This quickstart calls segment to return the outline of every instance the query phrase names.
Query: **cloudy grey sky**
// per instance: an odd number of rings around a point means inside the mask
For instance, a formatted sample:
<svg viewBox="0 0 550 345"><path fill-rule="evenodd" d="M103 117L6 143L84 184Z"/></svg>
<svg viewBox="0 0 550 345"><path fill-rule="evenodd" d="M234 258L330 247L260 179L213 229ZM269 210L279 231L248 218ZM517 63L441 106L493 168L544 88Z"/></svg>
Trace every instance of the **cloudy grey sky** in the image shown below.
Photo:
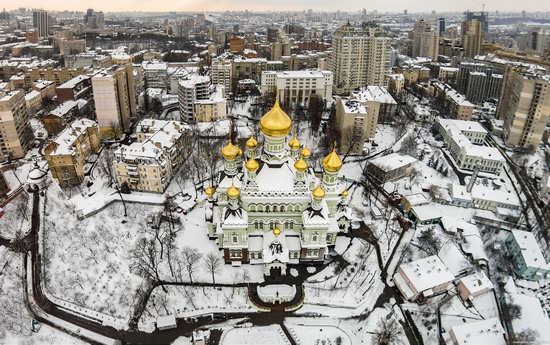
<svg viewBox="0 0 550 345"><path fill-rule="evenodd" d="M369 11L375 10L397 12L407 9L411 12L432 11L449 11L480 10L482 2L486 4L486 10L491 11L499 10L504 11L550 11L550 0L410 0L349 0L345 1L323 0L192 0L98 0L91 1L74 0L4 0L0 6L10 9L19 7L38 8L53 10L84 10L92 6L95 10L112 11L214 11L237 10L274 10L278 11L293 10L299 10L311 8L315 10L332 10L353 11L365 8Z"/></svg>

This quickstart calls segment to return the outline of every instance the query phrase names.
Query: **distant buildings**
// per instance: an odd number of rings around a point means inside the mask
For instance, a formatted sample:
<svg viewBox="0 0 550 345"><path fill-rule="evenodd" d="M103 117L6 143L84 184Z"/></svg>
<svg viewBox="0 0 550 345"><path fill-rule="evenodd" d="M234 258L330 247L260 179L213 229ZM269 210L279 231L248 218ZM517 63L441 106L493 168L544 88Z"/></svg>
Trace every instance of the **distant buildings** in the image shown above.
<svg viewBox="0 0 550 345"><path fill-rule="evenodd" d="M372 27L361 28L352 26L348 24L343 26L334 33L331 62L331 70L334 74L334 92L337 94L348 94L354 89L368 85L383 85L388 67L390 44L389 38L381 36L377 34L377 29Z"/></svg>
<svg viewBox="0 0 550 345"><path fill-rule="evenodd" d="M493 147L483 146L487 132L478 122L470 121L453 120L438 118L436 121L436 127L441 134L447 146L459 169L472 171L477 168L482 172L486 172L494 174L498 176L505 162L504 158L498 149Z"/></svg>
<svg viewBox="0 0 550 345"><path fill-rule="evenodd" d="M459 68L457 82L457 91L465 95L468 100L474 103L479 104L491 98L499 98L501 93L503 82L503 75L495 73L495 69L492 65L485 63L473 61L464 61L459 64Z"/></svg>
<svg viewBox="0 0 550 345"><path fill-rule="evenodd" d="M60 186L64 187L78 185L83 181L85 173L85 167L87 160L91 155L99 152L101 146L98 127L94 121L87 119L78 119L73 122L61 132L55 138L44 150L47 162L53 177L57 180Z"/></svg>
<svg viewBox="0 0 550 345"><path fill-rule="evenodd" d="M104 27L105 23L104 13L100 11L101 12L96 12L92 9L88 9L85 16L84 17L84 23L88 25L89 28L94 29L100 29Z"/></svg>
<svg viewBox="0 0 550 345"><path fill-rule="evenodd" d="M136 107L135 86L132 65L127 64L123 66L116 65L108 69L104 69L92 77L92 85L96 110L97 119L101 137L106 138L119 137L130 129L130 122L136 115Z"/></svg>
<svg viewBox="0 0 550 345"><path fill-rule="evenodd" d="M481 48L483 39L483 35L484 23L477 19L471 18L473 19L468 19L462 22L461 31L461 41L464 51L464 56L468 58L472 58L481 53Z"/></svg>
<svg viewBox="0 0 550 345"><path fill-rule="evenodd" d="M34 10L33 13L33 25L37 30L38 37L42 38L48 36L49 28L49 19L48 12L43 10Z"/></svg>
<svg viewBox="0 0 550 345"><path fill-rule="evenodd" d="M286 71L282 72L264 71L261 78L261 90L262 94L277 92L280 102L284 104L293 103L299 103L307 105L312 94L318 95L325 101L332 101L332 96L333 74L329 71L315 71Z"/></svg>
<svg viewBox="0 0 550 345"><path fill-rule="evenodd" d="M501 100L499 103L497 111L497 117L505 122L503 127L506 144L515 147L532 150L536 149L541 141L544 132L550 118L550 77L549 75L532 72L520 67L508 67L505 75Z"/></svg>
<svg viewBox="0 0 550 345"><path fill-rule="evenodd" d="M12 159L16 159L24 157L32 142L33 136L25 101L25 93L21 90L9 92L0 98L0 152L3 160Z"/></svg>
<svg viewBox="0 0 550 345"><path fill-rule="evenodd" d="M422 18L420 21L416 22L413 29L410 34L412 41L411 57L426 57L430 58L434 61L437 61L438 56L439 44L439 31L435 30L432 30L430 23L425 21Z"/></svg>

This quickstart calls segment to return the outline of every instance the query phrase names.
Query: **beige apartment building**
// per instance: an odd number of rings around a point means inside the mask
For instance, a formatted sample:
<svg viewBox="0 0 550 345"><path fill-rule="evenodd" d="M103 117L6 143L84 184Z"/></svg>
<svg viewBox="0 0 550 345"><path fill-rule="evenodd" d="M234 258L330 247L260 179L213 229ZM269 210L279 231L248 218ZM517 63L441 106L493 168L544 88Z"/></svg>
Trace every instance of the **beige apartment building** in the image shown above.
<svg viewBox="0 0 550 345"><path fill-rule="evenodd" d="M135 86L132 65L127 64L122 66L116 65L108 69L104 69L92 77L92 86L99 130L102 138L111 138L116 135L119 136L130 129L130 122L136 117L136 103Z"/></svg>
<svg viewBox="0 0 550 345"><path fill-rule="evenodd" d="M465 96L461 94L457 91L447 84L437 82L433 84L433 93L436 98L443 97L443 107L446 108L453 119L468 121L470 121L472 117L475 105L468 101Z"/></svg>
<svg viewBox="0 0 550 345"><path fill-rule="evenodd" d="M29 121L25 98L25 92L21 90L7 92L0 100L0 145L1 159L16 159L24 157L31 145L33 137L32 130Z"/></svg>
<svg viewBox="0 0 550 345"><path fill-rule="evenodd" d="M481 53L481 50L483 38L483 23L475 19L470 20L462 21L461 32L461 41L464 51L464 56L467 58L473 58Z"/></svg>
<svg viewBox="0 0 550 345"><path fill-rule="evenodd" d="M213 98L205 100L198 100L193 103L194 111L195 121L200 122L212 122L223 119L227 118L227 102L225 98Z"/></svg>
<svg viewBox="0 0 550 345"><path fill-rule="evenodd" d="M73 122L62 131L55 138L45 149L45 155L52 175L58 182L61 187L77 185L83 181L85 173L84 167L90 154L98 153L101 147L97 123L88 119L78 119Z"/></svg>
<svg viewBox="0 0 550 345"><path fill-rule="evenodd" d="M501 98L497 111L497 117L504 122L503 130L507 145L525 149L535 149L539 144L542 139L545 129L549 122L550 116L550 75L537 73L532 71L528 71L521 67L510 67L506 70Z"/></svg>
<svg viewBox="0 0 550 345"><path fill-rule="evenodd" d="M373 139L376 133L376 129L380 107L380 102L367 102L363 103L357 100L341 99L337 102L336 115L336 122L339 140L338 150L343 154L349 152L355 154L362 154L365 141Z"/></svg>
<svg viewBox="0 0 550 345"><path fill-rule="evenodd" d="M436 61L439 53L439 33L431 28L430 23L425 21L422 18L420 21L416 22L413 29L410 34L412 41L412 57L426 57Z"/></svg>
<svg viewBox="0 0 550 345"><path fill-rule="evenodd" d="M137 142L121 146L115 153L115 160L114 164L117 183L122 189L125 185L132 190L161 193L165 190L178 167L185 156L182 152L186 143L186 131L190 128L182 122L144 119L136 127Z"/></svg>
<svg viewBox="0 0 550 345"><path fill-rule="evenodd" d="M337 94L348 94L353 90L360 87L370 85L384 85L388 68L390 45L389 38L380 36L377 28L369 28L353 27L348 23L337 30L334 34L330 68L334 75L334 92Z"/></svg>

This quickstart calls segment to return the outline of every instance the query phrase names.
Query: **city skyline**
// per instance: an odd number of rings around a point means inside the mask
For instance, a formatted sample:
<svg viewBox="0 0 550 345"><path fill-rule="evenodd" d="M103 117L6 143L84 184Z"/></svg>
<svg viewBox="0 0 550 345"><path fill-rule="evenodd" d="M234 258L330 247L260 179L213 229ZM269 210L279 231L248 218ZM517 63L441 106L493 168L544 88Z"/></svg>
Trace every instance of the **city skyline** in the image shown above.
<svg viewBox="0 0 550 345"><path fill-rule="evenodd" d="M161 12L170 11L209 12L249 10L254 11L300 11L306 9L313 9L317 11L332 11L343 10L340 4L324 0L320 1L307 0L298 2L287 0L282 0L276 3L265 1L239 0L187 0L183 2L175 0L169 0L159 3L141 0L123 0L116 2L111 2L102 0L96 1L92 4L83 2L76 4L72 1L66 0L49 1L45 7L43 2L34 0L20 1L15 5L10 3L5 9L12 10L20 7L33 8L41 8L56 11L70 10L83 11L91 7L108 12L126 12L131 9L135 11L146 11ZM365 8L369 11L377 10L383 12L401 12L406 8L410 13L421 12L429 12L433 10L440 12L458 12L468 10L477 11L482 9L482 2L471 0L458 2L427 0L420 5L409 0L400 0L392 1L391 5L382 0L371 1L367 6L364 2L357 0L350 0L345 8L347 12L360 10ZM484 2L486 10L492 12L498 9L500 12L513 11L518 12L523 10L533 12L539 12L550 11L550 2L541 4L541 0L527 0L522 2L520 7L516 2L509 0L501 1L492 0Z"/></svg>

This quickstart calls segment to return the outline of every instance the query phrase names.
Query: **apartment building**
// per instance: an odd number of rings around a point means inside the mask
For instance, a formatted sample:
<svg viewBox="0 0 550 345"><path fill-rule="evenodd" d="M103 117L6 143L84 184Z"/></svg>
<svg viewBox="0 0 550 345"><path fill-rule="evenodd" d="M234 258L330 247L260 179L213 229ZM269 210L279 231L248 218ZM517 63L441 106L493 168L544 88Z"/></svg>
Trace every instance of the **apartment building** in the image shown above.
<svg viewBox="0 0 550 345"><path fill-rule="evenodd" d="M225 88L225 90L231 90L232 68L231 61L220 58L213 58L210 71L211 75L212 85L223 85Z"/></svg>
<svg viewBox="0 0 550 345"><path fill-rule="evenodd" d="M519 148L532 150L536 149L541 141L546 127L549 123L550 115L550 75L540 72L529 70L524 67L512 67L508 67L504 78L502 95L497 110L497 117L504 122L503 130L507 145Z"/></svg>
<svg viewBox="0 0 550 345"><path fill-rule="evenodd" d="M185 132L190 128L182 122L145 119L137 125L136 130L137 142L121 146L115 153L115 159L114 166L118 185L121 187L126 186L133 190L162 193L168 185L184 156L182 152L186 143L186 137Z"/></svg>
<svg viewBox="0 0 550 345"><path fill-rule="evenodd" d="M499 98L502 89L503 79L503 75L501 74L495 73L495 69L492 65L480 62L471 61L460 62L457 80L457 91L465 95L468 100L473 103L479 104L491 98Z"/></svg>
<svg viewBox="0 0 550 345"><path fill-rule="evenodd" d="M333 45L330 65L330 69L334 74L334 92L337 94L348 94L353 90L357 88L369 85L384 85L386 78L386 73L389 67L389 59L390 43L389 38L378 35L377 28L368 27L364 28L351 26L350 24L346 24L336 31L333 38Z"/></svg>
<svg viewBox="0 0 550 345"><path fill-rule="evenodd" d="M56 179L61 187L73 186L79 184L83 181L85 174L85 166L90 155L98 153L101 147L98 126L96 122L88 119L79 119L74 121L58 134L55 138L45 149L45 154L48 165L53 177Z"/></svg>
<svg viewBox="0 0 550 345"><path fill-rule="evenodd" d="M447 146L459 169L473 171L477 168L479 171L500 175L501 170L505 162L504 158L498 149L493 147L484 146L487 131L478 122L472 121L452 120L448 119L436 118L436 127L442 136Z"/></svg>
<svg viewBox="0 0 550 345"><path fill-rule="evenodd" d="M459 120L470 121L472 116L474 108L474 104L468 101L465 96L461 94L447 84L437 82L433 83L434 91L435 98L442 97L444 102L443 107L447 109L452 118Z"/></svg>
<svg viewBox="0 0 550 345"><path fill-rule="evenodd" d="M211 87L210 78L207 76L201 76L194 74L184 79L180 79L178 86L178 96L181 116L189 121L195 121L194 107L196 102L202 100L209 100L211 93Z"/></svg>
<svg viewBox="0 0 550 345"><path fill-rule="evenodd" d="M47 131L49 135L57 135L65 126L79 115L79 102L70 100L61 104L46 115L42 118L44 126Z"/></svg>
<svg viewBox="0 0 550 345"><path fill-rule="evenodd" d="M402 93L404 89L405 85L405 78L403 74L391 74L387 75L388 80L387 84L387 88L395 97L399 97Z"/></svg>
<svg viewBox="0 0 550 345"><path fill-rule="evenodd" d="M156 61L144 61L141 66L143 71L143 76L144 84L146 88L154 88L167 89L169 85L168 70L168 65L166 62Z"/></svg>
<svg viewBox="0 0 550 345"><path fill-rule="evenodd" d="M341 153L345 153L349 151L355 154L362 154L365 141L373 139L376 133L376 126L378 122L379 107L379 103L375 102L371 104L364 104L357 100L345 99L338 99L336 110L336 123L339 139L338 148Z"/></svg>
<svg viewBox="0 0 550 345"><path fill-rule="evenodd" d="M431 59L436 62L438 57L439 51L439 32L432 29L430 23L425 21L422 18L420 21L416 22L413 29L410 34L412 41L411 57L426 57Z"/></svg>
<svg viewBox="0 0 550 345"><path fill-rule="evenodd" d="M91 99L92 95L92 91L91 80L90 76L86 75L79 75L62 84L56 88L57 102L61 104L67 101L72 100L74 101L79 99L83 99L87 100Z"/></svg>
<svg viewBox="0 0 550 345"><path fill-rule="evenodd" d="M43 10L34 10L33 13L33 25L36 29L37 33L40 38L48 36L49 28L50 26L48 12Z"/></svg>
<svg viewBox="0 0 550 345"><path fill-rule="evenodd" d="M232 69L231 76L232 74L231 91L235 93L237 85L239 80L249 79L253 80L258 84L261 80L261 76L263 71L267 70L267 59L263 58L243 58L237 57L232 62Z"/></svg>
<svg viewBox="0 0 550 345"><path fill-rule="evenodd" d="M10 91L0 98L0 151L2 160L15 159L24 157L32 142L33 136L26 107L25 94L21 89L16 91Z"/></svg>
<svg viewBox="0 0 550 345"><path fill-rule="evenodd" d="M74 39L68 40L63 38L58 41L59 44L60 54L61 55L73 55L81 53L86 51L86 40L84 39Z"/></svg>
<svg viewBox="0 0 550 345"><path fill-rule="evenodd" d="M382 122L386 123L392 121L398 110L398 104L387 89L382 86L367 86L351 93L350 99L356 100L369 107L373 106L378 109L378 123Z"/></svg>
<svg viewBox="0 0 550 345"><path fill-rule="evenodd" d="M476 19L470 19L462 22L461 31L461 43L463 47L464 51L464 56L468 58L473 58L481 53L481 49L483 38L483 23Z"/></svg>
<svg viewBox="0 0 550 345"><path fill-rule="evenodd" d="M321 96L324 101L332 101L333 73L329 71L320 71L310 70L308 71L285 71L281 72L269 71L263 71L261 79L261 90L262 94L277 92L280 101L285 104L289 102L294 103L308 104L310 96L314 94Z"/></svg>
<svg viewBox="0 0 550 345"><path fill-rule="evenodd" d="M204 100L196 100L194 103L194 117L196 122L211 122L227 118L227 100L225 94L225 88L221 85L217 85L213 86L214 92L212 92L209 98Z"/></svg>
<svg viewBox="0 0 550 345"><path fill-rule="evenodd" d="M97 119L101 137L104 138L111 138L129 130L131 121L136 115L136 103L135 86L132 65L128 64L122 66L116 65L108 69L102 70L92 77L92 85Z"/></svg>

